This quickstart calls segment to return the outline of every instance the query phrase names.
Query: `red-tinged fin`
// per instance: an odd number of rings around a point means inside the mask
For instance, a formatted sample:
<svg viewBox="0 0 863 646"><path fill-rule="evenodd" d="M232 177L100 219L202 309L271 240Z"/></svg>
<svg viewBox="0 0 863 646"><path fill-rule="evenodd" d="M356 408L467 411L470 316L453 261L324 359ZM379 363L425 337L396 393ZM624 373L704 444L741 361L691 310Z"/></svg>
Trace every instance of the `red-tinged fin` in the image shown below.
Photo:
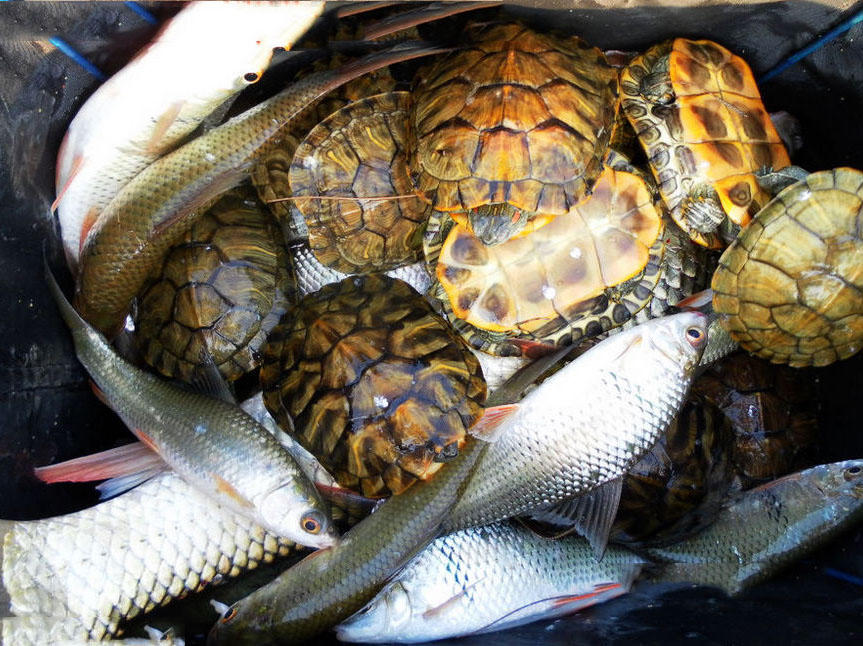
<svg viewBox="0 0 863 646"><path fill-rule="evenodd" d="M475 437L486 442L494 442L497 438L501 430L502 425L519 409L519 404L505 404L486 409L480 419L469 429L469 433Z"/></svg>
<svg viewBox="0 0 863 646"><path fill-rule="evenodd" d="M91 379L89 382L91 390L96 398L105 405L111 407L110 403L104 391Z"/></svg>
<svg viewBox="0 0 863 646"><path fill-rule="evenodd" d="M693 294L677 303L676 307L682 310L696 310L700 311L707 306L712 306L713 292L710 288Z"/></svg>
<svg viewBox="0 0 863 646"><path fill-rule="evenodd" d="M252 508L255 506L235 488L220 476L216 474L212 474L213 479L216 484L216 488L218 492L227 496L242 507Z"/></svg>
<svg viewBox="0 0 863 646"><path fill-rule="evenodd" d="M339 19L353 16L383 8L400 4L400 2L390 0L381 2L366 1L354 3L339 8L335 10L335 17Z"/></svg>
<svg viewBox="0 0 863 646"><path fill-rule="evenodd" d="M84 247L85 242L90 231L97 222L98 218L100 212L97 207L91 207L87 212L81 224L78 253L78 257L76 261L81 258L81 253Z"/></svg>
<svg viewBox="0 0 863 646"><path fill-rule="evenodd" d="M347 510L356 516L363 516L371 514L382 501L378 499L367 498L351 490L336 486L326 485L322 483L315 482L315 487L327 501L337 506Z"/></svg>
<svg viewBox="0 0 863 646"><path fill-rule="evenodd" d="M538 358L552 354L559 350L558 346L525 339L510 339L508 343L517 347L521 350L522 356L533 359Z"/></svg>
<svg viewBox="0 0 863 646"><path fill-rule="evenodd" d="M65 183L58 192L57 196L51 206L51 211L52 213L56 211L58 206L80 170L83 164L84 156L78 155L73 160L70 171ZM61 146L60 156L63 152L62 147ZM64 137L64 147L66 141Z"/></svg>
<svg viewBox="0 0 863 646"><path fill-rule="evenodd" d="M413 41L405 42L346 64L333 72L332 79L323 90L322 94L328 92L359 76L369 73L386 66L424 56L452 51L454 48Z"/></svg>
<svg viewBox="0 0 863 646"><path fill-rule="evenodd" d="M364 32L364 38L369 41L420 25L464 12L493 7L501 6L501 0L485 2L435 2L417 9L404 12L383 20Z"/></svg>
<svg viewBox="0 0 863 646"><path fill-rule="evenodd" d="M166 151L164 144L160 143L170 128L175 122L186 102L184 101L178 101L169 106L156 121L152 135L144 147L144 152L153 156L158 156Z"/></svg>
<svg viewBox="0 0 863 646"><path fill-rule="evenodd" d="M134 474L156 468L160 471L167 467L163 460L149 448L140 442L134 442L130 444L97 453L34 469L35 476L46 483L65 482L85 482L101 480Z"/></svg>
<svg viewBox="0 0 863 646"><path fill-rule="evenodd" d="M154 439L140 428L130 428L130 429L135 436L147 447L152 451L159 454L158 445Z"/></svg>
<svg viewBox="0 0 863 646"><path fill-rule="evenodd" d="M594 591L584 594L558 598L553 601L554 608L559 608L563 606L575 605L579 606L573 610L582 608L619 595L624 593L623 586L619 583L607 583L594 586Z"/></svg>

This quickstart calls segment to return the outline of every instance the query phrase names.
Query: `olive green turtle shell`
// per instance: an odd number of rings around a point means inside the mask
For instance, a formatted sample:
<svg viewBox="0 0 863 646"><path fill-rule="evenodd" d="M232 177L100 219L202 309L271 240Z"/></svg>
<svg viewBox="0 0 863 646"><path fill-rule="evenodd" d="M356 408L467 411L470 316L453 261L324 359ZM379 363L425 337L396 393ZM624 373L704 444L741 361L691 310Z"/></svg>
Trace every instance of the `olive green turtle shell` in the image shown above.
<svg viewBox="0 0 863 646"><path fill-rule="evenodd" d="M135 339L143 358L161 374L191 381L208 355L226 378L232 380L257 367L260 361L259 350L266 336L296 296L296 281L289 263L281 230L250 187L242 187L225 193L192 228L181 243L169 250L158 275L140 293L135 316Z"/></svg>
<svg viewBox="0 0 863 646"><path fill-rule="evenodd" d="M722 316L722 323L734 339L747 351L775 363L787 363L793 367L821 366L852 356L863 346L863 178L863 172L849 167L811 173L806 179L784 189L762 209L754 220L723 253L712 281L714 310Z"/></svg>

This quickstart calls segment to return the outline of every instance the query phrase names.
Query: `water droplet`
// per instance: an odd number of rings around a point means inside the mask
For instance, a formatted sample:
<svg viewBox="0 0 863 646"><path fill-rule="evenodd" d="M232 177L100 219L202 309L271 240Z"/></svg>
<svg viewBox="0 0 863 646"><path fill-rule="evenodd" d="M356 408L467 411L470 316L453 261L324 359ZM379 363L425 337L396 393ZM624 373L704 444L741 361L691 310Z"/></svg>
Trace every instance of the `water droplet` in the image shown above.
<svg viewBox="0 0 863 646"><path fill-rule="evenodd" d="M204 158L209 162L213 162L216 160L216 156L212 153L208 152L204 154Z"/></svg>
<svg viewBox="0 0 863 646"><path fill-rule="evenodd" d="M574 247L570 250L569 254L571 258L577 259L581 257L582 253L579 247Z"/></svg>
<svg viewBox="0 0 863 646"><path fill-rule="evenodd" d="M541 290L543 295L546 299L551 300L556 296L556 290L552 287L548 285L544 285Z"/></svg>
<svg viewBox="0 0 863 646"><path fill-rule="evenodd" d="M201 423L200 423L195 426L194 430L196 435L201 435L205 434L208 430L206 425Z"/></svg>
<svg viewBox="0 0 863 646"><path fill-rule="evenodd" d="M387 398L381 395L375 395L373 399L375 405L381 408L385 408L390 404Z"/></svg>

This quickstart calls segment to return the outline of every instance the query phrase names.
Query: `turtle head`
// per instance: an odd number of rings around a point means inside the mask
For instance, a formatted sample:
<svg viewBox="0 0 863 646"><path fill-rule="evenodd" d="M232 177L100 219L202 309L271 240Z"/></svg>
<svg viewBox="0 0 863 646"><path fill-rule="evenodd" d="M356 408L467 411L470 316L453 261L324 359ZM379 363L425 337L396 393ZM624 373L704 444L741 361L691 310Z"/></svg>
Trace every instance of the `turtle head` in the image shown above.
<svg viewBox="0 0 863 646"><path fill-rule="evenodd" d="M493 203L482 205L470 210L467 215L468 227L484 244L490 246L506 242L524 229L529 219L529 213L521 209L516 208L509 203Z"/></svg>

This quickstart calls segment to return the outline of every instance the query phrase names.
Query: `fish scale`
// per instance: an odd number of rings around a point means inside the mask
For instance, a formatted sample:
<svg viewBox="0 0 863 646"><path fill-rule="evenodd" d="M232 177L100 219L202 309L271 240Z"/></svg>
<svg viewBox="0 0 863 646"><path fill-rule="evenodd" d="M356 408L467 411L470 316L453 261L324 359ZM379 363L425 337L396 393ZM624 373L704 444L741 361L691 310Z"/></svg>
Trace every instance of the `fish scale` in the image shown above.
<svg viewBox="0 0 863 646"><path fill-rule="evenodd" d="M226 578L231 578L290 552L295 544L272 534L225 507L217 505L173 473L165 472L120 497L69 515L34 521L2 521L0 527L5 534L2 550L3 585L11 600L12 621L2 621L2 644L44 644L54 639L101 639L116 635L120 623Z"/></svg>
<svg viewBox="0 0 863 646"><path fill-rule="evenodd" d="M547 619L625 593L641 568L642 558L620 548L610 547L602 562L597 562L588 543L577 536L553 541L538 536L525 528L503 522L486 526L462 530L437 539L418 555L362 610L336 628L338 638L345 641L370 642L417 642L505 629L542 618ZM616 585L610 592L593 597L595 586Z"/></svg>
<svg viewBox="0 0 863 646"><path fill-rule="evenodd" d="M603 341L544 382L521 401L517 409L498 431L498 436L479 463L446 526L447 531L486 524L578 496L625 473L654 444L682 405L703 349L703 338L697 348L687 342L685 331L695 326L706 337L705 317L701 314L685 313L648 322Z"/></svg>

